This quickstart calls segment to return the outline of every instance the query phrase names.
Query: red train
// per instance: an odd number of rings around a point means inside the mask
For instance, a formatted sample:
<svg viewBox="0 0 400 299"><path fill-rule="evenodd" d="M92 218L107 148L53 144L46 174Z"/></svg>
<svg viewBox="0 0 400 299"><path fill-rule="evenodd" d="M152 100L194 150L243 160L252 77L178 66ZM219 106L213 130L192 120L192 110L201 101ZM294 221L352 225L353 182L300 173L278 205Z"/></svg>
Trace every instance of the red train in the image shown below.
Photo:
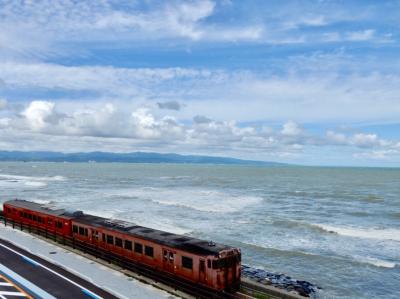
<svg viewBox="0 0 400 299"><path fill-rule="evenodd" d="M42 204L21 200L12 200L4 203L4 215L7 219L48 230L50 232L89 243L105 251L111 252L128 259L180 277L199 285L220 291L234 292L240 288L241 265L241 254L240 249L181 235L174 234L137 225L133 223L85 214L81 211L69 211Z"/></svg>

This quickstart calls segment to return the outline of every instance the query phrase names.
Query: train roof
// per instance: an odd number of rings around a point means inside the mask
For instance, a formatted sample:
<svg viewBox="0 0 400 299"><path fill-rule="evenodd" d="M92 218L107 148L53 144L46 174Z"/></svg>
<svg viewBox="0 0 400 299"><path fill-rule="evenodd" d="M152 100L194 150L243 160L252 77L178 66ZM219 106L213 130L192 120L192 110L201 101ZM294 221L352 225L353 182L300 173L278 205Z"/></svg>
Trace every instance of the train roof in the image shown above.
<svg viewBox="0 0 400 299"><path fill-rule="evenodd" d="M80 215L84 215L82 211L72 210L70 210L59 208L54 205L50 204L42 204L24 200L16 199L14 200L7 201L3 204L10 204L16 207L23 208L38 212L52 215L58 217L62 217L70 219L74 218Z"/></svg>
<svg viewBox="0 0 400 299"><path fill-rule="evenodd" d="M43 213L49 214L60 217L64 217L72 219L76 222L92 226L111 230L132 236L155 242L159 244L189 252L195 254L204 255L217 255L222 251L232 249L232 247L183 235L174 234L169 232L153 229L135 224L135 223L119 220L105 218L93 215L85 214L81 211L70 211L63 209L56 208L52 205L40 204L33 202L22 200L12 200L5 203Z"/></svg>
<svg viewBox="0 0 400 299"><path fill-rule="evenodd" d="M183 235L175 234L168 232L141 226L131 222L105 218L92 215L84 214L74 219L75 222L116 231L130 236L137 237L171 247L195 254L204 255L217 255L222 251L231 249L233 248L228 246Z"/></svg>

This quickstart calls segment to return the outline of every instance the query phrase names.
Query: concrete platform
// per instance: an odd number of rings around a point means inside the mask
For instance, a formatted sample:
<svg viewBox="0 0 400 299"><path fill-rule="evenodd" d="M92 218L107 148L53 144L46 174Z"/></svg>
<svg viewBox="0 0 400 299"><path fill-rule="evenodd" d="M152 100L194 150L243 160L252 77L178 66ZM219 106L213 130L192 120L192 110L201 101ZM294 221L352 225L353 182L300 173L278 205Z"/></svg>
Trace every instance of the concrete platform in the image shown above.
<svg viewBox="0 0 400 299"><path fill-rule="evenodd" d="M27 281L27 283L18 286L34 298L109 298L170 299L179 298L169 293L137 280L111 268L103 265L97 261L89 259L34 236L9 227L0 226L0 261L1 267L7 268ZM60 282L63 278L54 273L44 273L46 269L40 266L40 264L64 276L73 282L76 282L79 286L75 285L65 286L66 282ZM7 299L25 297L7 297ZM54 282L53 276L58 276ZM88 290L83 293L82 289ZM22 257L19 253L27 257ZM37 291L32 291L34 287ZM65 294L58 293L63 291ZM47 280L51 281L46 284Z"/></svg>
<svg viewBox="0 0 400 299"><path fill-rule="evenodd" d="M4 279L6 283L0 284L0 298L13 298L17 297L34 298L75 298L79 299L96 298L104 298L117 299L117 297L109 293L79 277L65 270L6 241L0 239L0 278ZM1 291L1 287L7 287L10 291Z"/></svg>

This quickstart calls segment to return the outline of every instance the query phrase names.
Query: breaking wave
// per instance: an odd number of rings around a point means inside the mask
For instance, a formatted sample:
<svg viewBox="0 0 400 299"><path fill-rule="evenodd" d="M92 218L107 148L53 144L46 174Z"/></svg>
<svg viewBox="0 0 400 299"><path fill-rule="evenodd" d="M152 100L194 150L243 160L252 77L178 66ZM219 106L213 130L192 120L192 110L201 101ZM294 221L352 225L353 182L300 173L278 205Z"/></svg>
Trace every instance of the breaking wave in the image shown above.
<svg viewBox="0 0 400 299"><path fill-rule="evenodd" d="M144 187L146 188L132 189L128 189L110 190L106 192L107 195L113 197L118 196L131 198L149 201L160 205L182 207L203 212L226 213L235 212L247 207L258 203L263 200L261 197L232 194L216 190L207 190L192 188L180 188L170 189L164 188Z"/></svg>
<svg viewBox="0 0 400 299"><path fill-rule="evenodd" d="M321 224L312 224L315 226L327 232L331 233L335 233L339 235L351 237L370 239L386 240L399 241L400 243L400 229L389 229L367 228L343 227L339 227Z"/></svg>
<svg viewBox="0 0 400 299"><path fill-rule="evenodd" d="M398 265L394 262L387 261L375 258L369 257L365 257L367 258L356 258L356 260L362 263L364 263L372 265L376 267L385 268L390 268L388 269L394 268Z"/></svg>
<svg viewBox="0 0 400 299"><path fill-rule="evenodd" d="M4 174L0 174L0 179L10 180L21 181L63 181L67 179L63 176L54 176L44 177L26 176L16 175Z"/></svg>
<svg viewBox="0 0 400 299"><path fill-rule="evenodd" d="M26 186L33 187L46 187L47 185L47 183L36 181L27 181L24 183Z"/></svg>
<svg viewBox="0 0 400 299"><path fill-rule="evenodd" d="M227 194L219 191L189 190L185 190L181 192L179 191L170 192L166 191L155 197L151 198L151 201L163 205L182 207L204 212L223 213L229 213L238 211L248 206L256 204L262 200L262 198L253 196L233 195Z"/></svg>

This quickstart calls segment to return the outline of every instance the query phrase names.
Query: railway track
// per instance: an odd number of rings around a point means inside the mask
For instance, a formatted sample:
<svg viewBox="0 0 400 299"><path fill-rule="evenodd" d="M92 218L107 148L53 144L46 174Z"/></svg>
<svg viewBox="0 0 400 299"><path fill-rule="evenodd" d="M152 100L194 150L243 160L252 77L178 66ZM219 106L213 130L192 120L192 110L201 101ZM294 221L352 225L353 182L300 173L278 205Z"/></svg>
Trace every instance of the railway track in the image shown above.
<svg viewBox="0 0 400 299"><path fill-rule="evenodd" d="M90 258L100 260L128 271L124 273L128 275L159 288L170 292L176 295L190 298L209 299L248 299L252 298L273 299L277 298L286 299L304 299L305 297L271 287L259 285L248 279L242 277L241 286L241 291L234 293L220 292L201 286L199 286L175 276L161 271L161 269L156 269L127 260L115 254L104 251L97 247L63 235L53 233L38 227L7 220L0 214L0 223L22 231L30 233L57 243L73 250L79 254L83 254Z"/></svg>
<svg viewBox="0 0 400 299"><path fill-rule="evenodd" d="M117 255L107 252L105 252L96 247L86 243L41 229L35 226L28 225L8 220L1 216L0 217L0 221L6 226L40 236L76 250L107 262L139 275L150 279L156 282L155 286L160 288L160 284L167 286L171 289L185 293L195 298L204 299L218 299L222 298L229 299L238 299L249 298L248 296L238 293L233 294L224 292L220 292L200 286L195 285L189 282L184 280L160 271L160 269L155 269L130 261L125 260Z"/></svg>

